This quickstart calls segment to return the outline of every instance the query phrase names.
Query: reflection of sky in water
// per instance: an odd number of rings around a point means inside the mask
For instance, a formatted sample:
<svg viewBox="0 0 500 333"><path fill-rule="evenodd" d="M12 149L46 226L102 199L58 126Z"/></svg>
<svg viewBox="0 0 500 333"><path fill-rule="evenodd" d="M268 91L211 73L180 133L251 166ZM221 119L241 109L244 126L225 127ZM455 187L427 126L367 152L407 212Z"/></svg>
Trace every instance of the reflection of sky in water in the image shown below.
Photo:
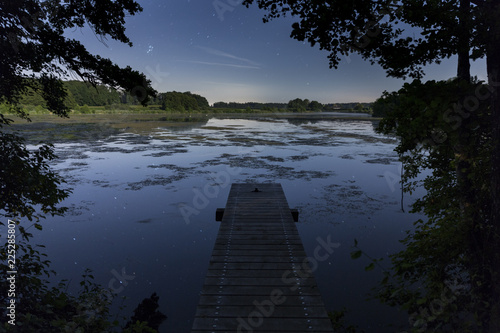
<svg viewBox="0 0 500 333"><path fill-rule="evenodd" d="M316 238L331 235L332 241L342 244L315 272L325 303L330 310L346 307L351 309L350 321L370 331L380 323L395 323L395 312L382 310L376 302L365 302L365 295L381 276L381 271L364 272L367 259L351 260L349 255L355 237L367 253L377 258L400 249L399 240L417 217L401 212L399 185L389 182L398 177L400 165L393 151L395 143L388 138L374 133L372 123L365 121L329 121L303 122L210 119L203 127L172 131L167 128L157 128L147 137L124 133L110 140L78 145L62 144L55 146L62 160L56 165L75 190L65 204L71 208L67 217L46 219L43 232L35 233L37 242L47 244L47 251L59 278L71 278L76 289L81 274L86 267L92 268L97 281L106 286L114 277L112 271L135 274L133 280L122 281L123 291L118 296L128 296L130 308L156 291L160 296L161 310L168 315L164 330L171 332L189 332L218 228L214 218L216 208L225 206L229 189L227 182L281 182L290 206L300 209L299 230L308 254L312 255L317 243ZM218 192L217 198L196 201L195 191L207 189ZM189 205L200 212L190 216L188 225L179 208L179 204ZM229 181L225 177L229 170L233 173Z"/></svg>

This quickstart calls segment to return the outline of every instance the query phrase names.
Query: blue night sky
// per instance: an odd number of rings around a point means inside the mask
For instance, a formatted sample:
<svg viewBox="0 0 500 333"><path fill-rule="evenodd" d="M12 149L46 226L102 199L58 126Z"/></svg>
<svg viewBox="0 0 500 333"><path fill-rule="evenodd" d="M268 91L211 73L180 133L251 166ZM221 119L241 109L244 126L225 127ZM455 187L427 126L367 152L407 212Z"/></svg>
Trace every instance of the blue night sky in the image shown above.
<svg viewBox="0 0 500 333"><path fill-rule="evenodd" d="M206 97L211 104L218 101L257 102L286 102L295 98L314 100L324 103L371 102L378 98L384 90L393 91L402 87L403 80L387 78L384 71L377 65L372 66L355 54L345 58L337 70L329 69L326 53L289 37L293 18L278 19L266 24L262 22L263 11L254 6L248 9L241 5L241 0L173 0L169 1L151 0L138 0L145 10L141 13L127 19L126 32L134 44L132 48L111 40L101 43L89 28L68 31L68 36L82 41L91 53L112 59L117 65L130 67L145 73L159 92L174 91L190 91ZM456 59L451 58L441 64L428 67L426 79L447 79L456 75ZM472 74L482 79L486 79L484 60L472 64ZM216 4L227 6L225 11L217 10Z"/></svg>

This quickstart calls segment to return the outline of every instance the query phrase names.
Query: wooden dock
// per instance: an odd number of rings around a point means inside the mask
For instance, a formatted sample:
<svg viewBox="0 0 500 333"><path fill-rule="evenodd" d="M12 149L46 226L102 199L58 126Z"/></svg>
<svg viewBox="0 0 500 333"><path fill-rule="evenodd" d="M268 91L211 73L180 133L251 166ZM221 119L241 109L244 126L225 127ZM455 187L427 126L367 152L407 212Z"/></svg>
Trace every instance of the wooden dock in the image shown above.
<svg viewBox="0 0 500 333"><path fill-rule="evenodd" d="M303 247L284 193L280 184L232 184L225 210L217 212L222 219L197 309L191 333L212 332L333 332L332 326L326 312Z"/></svg>

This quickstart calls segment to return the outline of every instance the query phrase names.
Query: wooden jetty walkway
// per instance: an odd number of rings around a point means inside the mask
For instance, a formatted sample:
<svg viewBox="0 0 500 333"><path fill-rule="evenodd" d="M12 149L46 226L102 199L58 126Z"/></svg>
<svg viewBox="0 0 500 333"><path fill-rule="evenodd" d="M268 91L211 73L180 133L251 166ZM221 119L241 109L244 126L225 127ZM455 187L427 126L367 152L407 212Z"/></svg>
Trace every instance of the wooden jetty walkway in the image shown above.
<svg viewBox="0 0 500 333"><path fill-rule="evenodd" d="M216 212L221 223L197 309L191 333L212 332L333 332L332 326L325 309L310 267L307 263L306 255L291 212L280 184L232 184L225 210Z"/></svg>

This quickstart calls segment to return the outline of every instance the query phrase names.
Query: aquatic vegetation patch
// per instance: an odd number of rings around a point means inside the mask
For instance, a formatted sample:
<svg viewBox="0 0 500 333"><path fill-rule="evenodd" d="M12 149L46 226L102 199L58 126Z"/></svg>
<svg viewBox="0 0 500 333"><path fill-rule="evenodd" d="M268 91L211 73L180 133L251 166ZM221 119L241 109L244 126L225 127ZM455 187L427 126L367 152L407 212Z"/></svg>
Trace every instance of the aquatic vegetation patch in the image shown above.
<svg viewBox="0 0 500 333"><path fill-rule="evenodd" d="M183 173L187 173L195 170L197 168L195 167L184 167L178 166L174 164L154 164L146 166L149 168L158 169L165 169L172 170L176 172Z"/></svg>
<svg viewBox="0 0 500 333"><path fill-rule="evenodd" d="M73 147L69 148L57 149L56 155L57 157L54 162L57 163L61 163L68 160L74 159L85 160L90 159L90 158L86 153L79 149L81 147Z"/></svg>
<svg viewBox="0 0 500 333"><path fill-rule="evenodd" d="M369 143L378 143L376 142L391 144L397 143L397 139L393 137L389 137L380 135L374 133L374 135L357 133L357 129L353 129L349 132L332 128L323 128L312 125L304 125L303 128L315 133L321 134L328 138L350 138L362 140Z"/></svg>
<svg viewBox="0 0 500 333"><path fill-rule="evenodd" d="M16 123L5 129L16 131L30 144L35 144L42 142L58 143L72 141L72 142L93 141L106 138L112 135L119 134L119 131L110 127L105 124L97 123L69 123L63 124L48 122L33 122L31 123Z"/></svg>
<svg viewBox="0 0 500 333"><path fill-rule="evenodd" d="M288 141L288 145L295 146L325 146L334 147L339 145L339 143L335 142L330 142L327 140L323 138L313 137L315 138L296 138L289 142Z"/></svg>
<svg viewBox="0 0 500 333"><path fill-rule="evenodd" d="M364 163L389 165L391 164L398 163L399 159L395 152L392 152L388 154L382 154L378 153L376 154L366 153L362 153L359 155L364 156L370 158L366 160L365 159Z"/></svg>
<svg viewBox="0 0 500 333"><path fill-rule="evenodd" d="M256 145L275 146L283 146L287 145L287 143L280 141L270 140L259 138L254 138L245 136L243 137L233 137L229 138L231 143L234 143L249 147L252 146Z"/></svg>
<svg viewBox="0 0 500 333"><path fill-rule="evenodd" d="M148 165L148 168L159 169L166 169L171 170L175 172L175 174L169 176L159 175L160 174L153 175L143 180L136 182L132 182L128 183L126 190L133 190L135 191L140 190L145 187L154 186L165 186L170 184L184 179L197 174L205 174L210 173L210 171L204 170L199 170L195 167L183 167L172 164L154 164L152 165ZM170 188L165 188L166 190L170 190Z"/></svg>
<svg viewBox="0 0 500 333"><path fill-rule="evenodd" d="M300 161L304 160L309 159L309 156L305 155L293 155L295 156L290 156L286 159L293 161Z"/></svg>
<svg viewBox="0 0 500 333"><path fill-rule="evenodd" d="M331 177L335 175L335 173L331 171L326 172L322 171L308 170L294 170L294 168L275 168L271 167L268 172L255 175L249 178L256 180L267 179L270 181L276 181L280 179L288 179L286 180L300 179L306 181L310 181L314 179L325 179Z"/></svg>
<svg viewBox="0 0 500 333"><path fill-rule="evenodd" d="M297 170L293 167L284 165L286 163L280 164L286 161L282 158L278 158L273 156L243 156L225 153L216 158L196 163L197 166L202 168L210 166L228 165L232 168L238 168L242 170L241 175L249 175L249 179L269 179L273 180L282 179L301 179L309 181L315 178L327 178L336 174L332 171L304 170ZM245 171L250 169L259 170L265 170L264 173L253 174ZM269 161L279 163L269 163Z"/></svg>
<svg viewBox="0 0 500 333"><path fill-rule="evenodd" d="M79 220L74 219L74 217L87 217L87 219L91 219L88 216L88 212L92 211L91 210L91 207L95 205L95 202L94 202L87 200L82 200L80 205L72 204L66 207L69 209L66 211L65 216L70 216L69 221L74 222L82 221L85 219Z"/></svg>
<svg viewBox="0 0 500 333"><path fill-rule="evenodd" d="M355 180L344 180L341 184L337 183L324 186L318 194L313 196L315 202L297 206L301 212L301 219L305 222L315 222L319 221L334 224L342 224L346 218L353 217L355 221L359 221L359 224L353 225L353 227L367 228L367 220L371 220L373 214L377 212L385 209L390 205L397 205L399 202L389 200L387 196L382 194L374 193L367 194L362 187L357 185Z"/></svg>
<svg viewBox="0 0 500 333"><path fill-rule="evenodd" d="M366 215L370 215L383 208L385 204L389 204L381 197L379 198L380 195L374 194L367 195L360 186L354 185L355 181L348 180L345 185L333 184L325 186L323 190L322 198L326 203L325 207L334 212L342 214ZM395 204L395 202L391 202L390 204Z"/></svg>
<svg viewBox="0 0 500 333"><path fill-rule="evenodd" d="M111 146L101 145L103 146L98 146L94 147L93 151L95 152L104 153L122 153L127 154L141 152L147 149L147 147L143 147L139 146L131 148L128 148L131 146L127 146L127 148L123 147L115 146Z"/></svg>
<svg viewBox="0 0 500 333"><path fill-rule="evenodd" d="M130 190L137 191L149 186L164 186L183 179L188 176L184 174L178 174L176 175L172 175L167 177L159 175L155 175L151 177L141 181L137 182L131 182L127 184L126 190Z"/></svg>
<svg viewBox="0 0 500 333"><path fill-rule="evenodd" d="M116 187L119 185L115 184L111 184L111 182L103 180L98 180L96 179L92 181L92 183L94 186L98 186L104 188L109 188Z"/></svg>
<svg viewBox="0 0 500 333"><path fill-rule="evenodd" d="M187 153L188 151L187 149L175 148L171 149L173 150L167 151L163 151L152 153L146 154L142 156L145 156L159 157L170 156L179 153Z"/></svg>
<svg viewBox="0 0 500 333"><path fill-rule="evenodd" d="M363 163L381 164L383 164L387 165L391 164L395 162L397 162L398 161L390 158L384 157L386 158L380 158L367 160Z"/></svg>
<svg viewBox="0 0 500 333"><path fill-rule="evenodd" d="M69 165L76 167L80 167L89 166L89 164L85 162L73 162Z"/></svg>
<svg viewBox="0 0 500 333"><path fill-rule="evenodd" d="M272 156L270 155L268 156L263 156L262 158L269 161L276 162L285 162L284 158Z"/></svg>

